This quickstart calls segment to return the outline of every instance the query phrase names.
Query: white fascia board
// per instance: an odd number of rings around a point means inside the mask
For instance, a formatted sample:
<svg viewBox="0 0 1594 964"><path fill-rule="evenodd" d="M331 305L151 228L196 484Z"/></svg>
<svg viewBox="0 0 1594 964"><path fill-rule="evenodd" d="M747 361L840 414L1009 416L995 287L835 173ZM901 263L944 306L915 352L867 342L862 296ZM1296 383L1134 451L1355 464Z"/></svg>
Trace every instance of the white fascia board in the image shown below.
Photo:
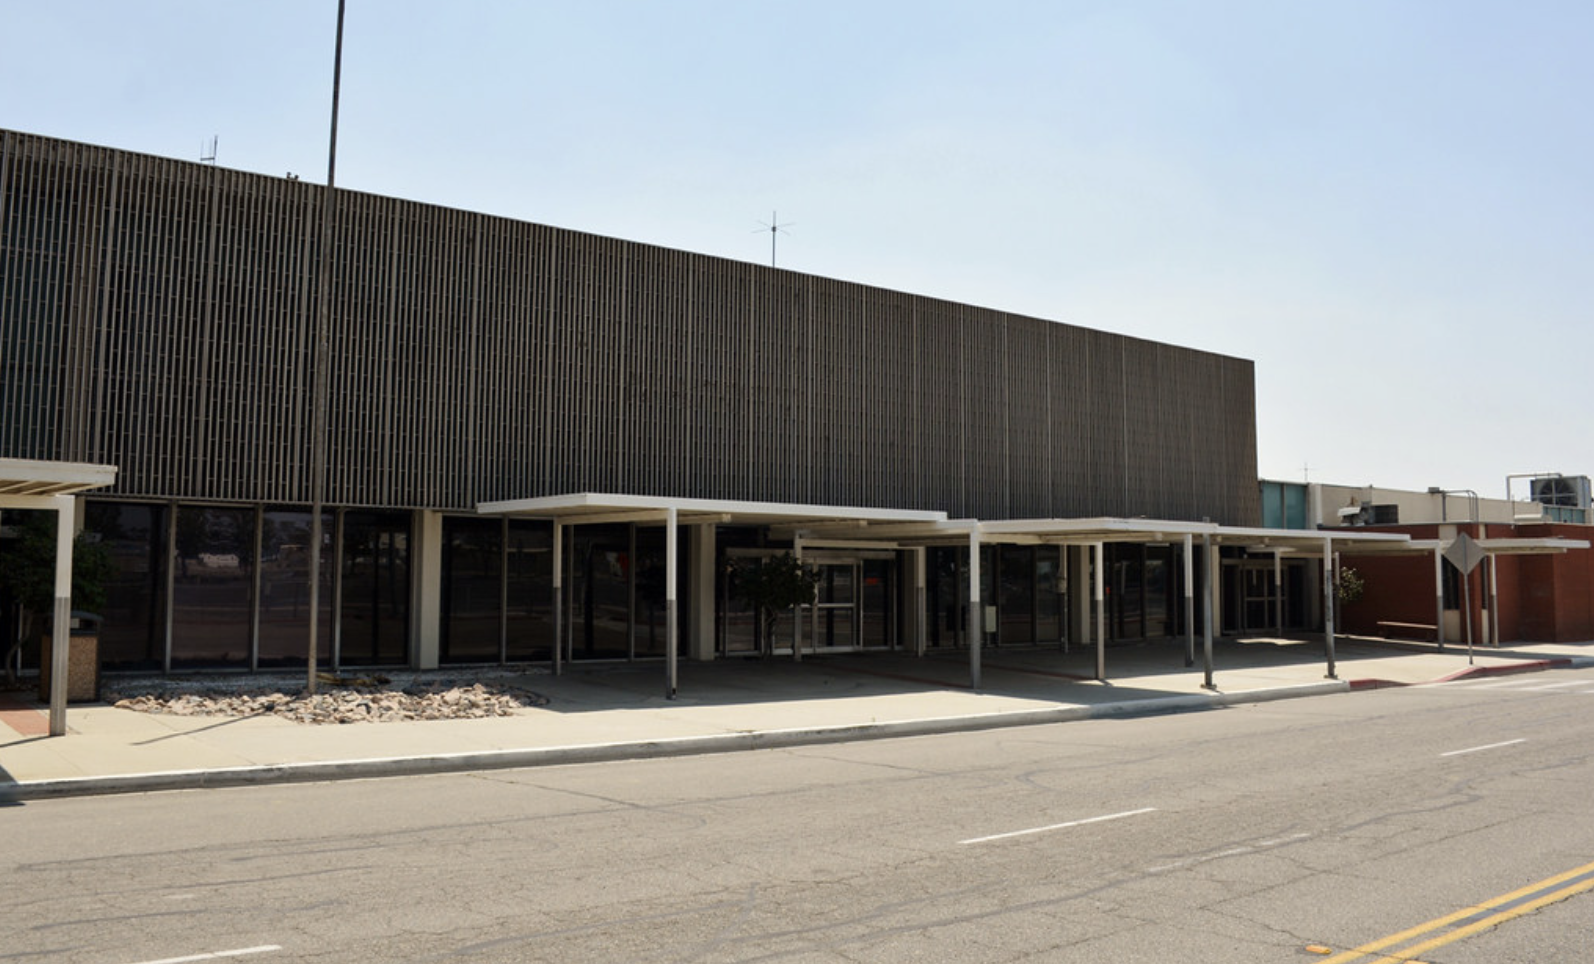
<svg viewBox="0 0 1594 964"><path fill-rule="evenodd" d="M573 493L539 498L479 503L478 514L508 514L550 518L572 517L576 521L585 513L637 510L663 511L674 508L678 513L738 519L799 522L803 520L886 522L935 522L945 520L945 512L867 507L851 507L782 503L603 493Z"/></svg>
<svg viewBox="0 0 1594 964"><path fill-rule="evenodd" d="M60 495L109 486L115 483L118 471L117 466L86 463L0 458L0 494L31 495Z"/></svg>

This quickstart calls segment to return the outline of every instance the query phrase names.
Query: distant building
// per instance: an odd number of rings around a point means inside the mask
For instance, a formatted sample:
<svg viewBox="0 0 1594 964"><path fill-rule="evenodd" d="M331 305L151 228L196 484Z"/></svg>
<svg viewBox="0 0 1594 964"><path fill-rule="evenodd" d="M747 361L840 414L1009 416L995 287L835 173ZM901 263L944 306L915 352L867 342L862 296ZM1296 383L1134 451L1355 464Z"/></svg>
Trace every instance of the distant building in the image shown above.
<svg viewBox="0 0 1594 964"><path fill-rule="evenodd" d="M1431 489L1418 492L1375 487L1262 481L1260 489L1264 525L1306 529L1374 531L1407 535L1418 548L1402 554L1372 556L1347 548L1340 553L1340 565L1354 567L1366 583L1363 598L1342 608L1340 625L1346 633L1401 636L1438 636L1455 643L1470 637L1479 642L1594 640L1594 563L1588 477L1545 475L1513 477L1512 498L1488 499L1469 491ZM1445 553L1461 535L1477 541L1484 559L1466 578Z"/></svg>

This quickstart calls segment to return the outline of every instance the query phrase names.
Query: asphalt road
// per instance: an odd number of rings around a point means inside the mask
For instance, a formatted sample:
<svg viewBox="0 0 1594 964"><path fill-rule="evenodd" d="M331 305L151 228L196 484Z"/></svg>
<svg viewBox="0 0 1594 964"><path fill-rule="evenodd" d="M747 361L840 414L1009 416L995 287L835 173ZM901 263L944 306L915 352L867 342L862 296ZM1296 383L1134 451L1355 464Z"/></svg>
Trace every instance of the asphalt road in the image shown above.
<svg viewBox="0 0 1594 964"><path fill-rule="evenodd" d="M1446 964L1585 960L1594 912L1594 669L1276 702L1201 713L704 757L390 780L43 801L0 810L6 852L0 907L0 961L150 962L155 961L812 961L1370 962L1389 956Z"/></svg>

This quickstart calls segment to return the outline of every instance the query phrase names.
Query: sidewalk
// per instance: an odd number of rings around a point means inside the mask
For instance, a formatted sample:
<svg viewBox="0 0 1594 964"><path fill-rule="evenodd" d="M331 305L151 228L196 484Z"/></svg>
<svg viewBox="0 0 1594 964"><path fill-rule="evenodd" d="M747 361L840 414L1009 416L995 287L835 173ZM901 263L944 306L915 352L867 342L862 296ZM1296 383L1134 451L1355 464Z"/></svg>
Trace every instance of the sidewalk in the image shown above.
<svg viewBox="0 0 1594 964"><path fill-rule="evenodd" d="M44 737L44 709L26 694L0 693L0 802L107 793L342 779L588 762L787 746L1194 710L1383 686L1439 682L1471 675L1594 665L1594 643L1478 647L1470 667L1465 647L1341 638L1337 646L1337 679L1326 679L1322 641L1226 638L1214 642L1215 690L1206 690L1198 645L1196 666L1185 668L1183 644L1163 642L1107 649L1108 683L1094 682L1094 650L985 649L981 692L969 691L967 654L960 652L924 657L871 653L770 660L728 660L680 665L678 699L666 700L661 662L577 666L556 677L539 667L518 678L516 684L547 698L547 704L495 719L306 726L275 716L232 718L144 714L93 703L69 708L67 736Z"/></svg>

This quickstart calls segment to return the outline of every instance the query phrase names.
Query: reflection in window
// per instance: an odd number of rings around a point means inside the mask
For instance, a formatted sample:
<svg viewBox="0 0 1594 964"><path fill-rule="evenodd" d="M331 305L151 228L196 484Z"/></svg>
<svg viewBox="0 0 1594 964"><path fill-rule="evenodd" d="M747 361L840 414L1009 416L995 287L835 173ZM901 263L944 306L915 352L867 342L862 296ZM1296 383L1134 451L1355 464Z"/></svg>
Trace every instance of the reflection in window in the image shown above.
<svg viewBox="0 0 1594 964"><path fill-rule="evenodd" d="M409 619L409 558L410 514L402 512L348 511L344 516L343 533L342 587L340 622L340 663L347 665L403 664L406 660Z"/></svg>
<svg viewBox="0 0 1594 964"><path fill-rule="evenodd" d="M106 604L102 607L99 651L103 666L116 669L156 669L164 663L164 615L165 583L162 563L166 538L166 509L162 506L130 503L88 502L85 507L85 531L99 538L108 550L114 569L106 585Z"/></svg>
<svg viewBox="0 0 1594 964"><path fill-rule="evenodd" d="M502 520L498 518L444 518L443 523L443 626L439 658L446 662L496 662L499 658L499 616L501 605Z"/></svg>
<svg viewBox="0 0 1594 964"><path fill-rule="evenodd" d="M508 582L507 657L508 661L527 661L551 658L553 633L552 616L552 550L551 527L550 523L525 520L510 520L508 528L507 577Z"/></svg>
<svg viewBox="0 0 1594 964"><path fill-rule="evenodd" d="M181 506L177 508L176 529L177 536L173 600L171 657L173 667L212 666L248 666L250 653L250 605L254 534L254 512L244 508Z"/></svg>
<svg viewBox="0 0 1594 964"><path fill-rule="evenodd" d="M259 665L264 666L301 666L305 664L308 632L310 515L306 510L268 510L262 515L259 618ZM333 573L330 553L335 520L331 513L324 513L320 593L317 607L321 610L317 634L317 663L330 663L332 640L332 599Z"/></svg>

